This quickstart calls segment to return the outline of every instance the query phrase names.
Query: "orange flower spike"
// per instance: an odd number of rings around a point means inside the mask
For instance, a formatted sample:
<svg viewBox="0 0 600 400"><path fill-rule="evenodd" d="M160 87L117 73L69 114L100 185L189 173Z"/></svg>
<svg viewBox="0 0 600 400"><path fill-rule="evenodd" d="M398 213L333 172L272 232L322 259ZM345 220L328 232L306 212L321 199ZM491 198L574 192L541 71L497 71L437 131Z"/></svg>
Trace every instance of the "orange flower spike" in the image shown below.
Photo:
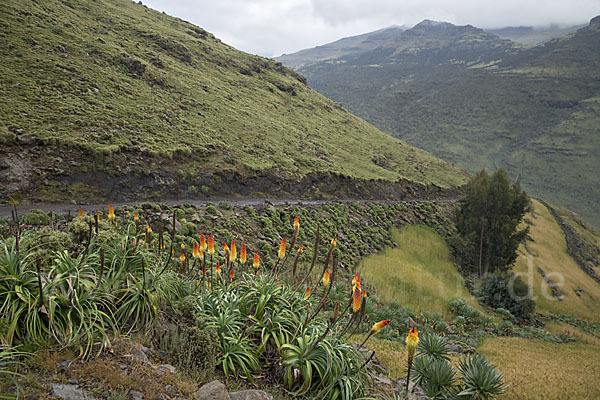
<svg viewBox="0 0 600 400"><path fill-rule="evenodd" d="M230 260L232 263L236 260L237 256L237 250L235 242L235 240L232 240L231 244L230 255Z"/></svg>
<svg viewBox="0 0 600 400"><path fill-rule="evenodd" d="M181 243L181 250L184 251L185 249L185 244L183 243Z"/></svg>
<svg viewBox="0 0 600 400"><path fill-rule="evenodd" d="M223 248L226 255L227 257L230 253L230 250L228 245L225 243L223 243Z"/></svg>
<svg viewBox="0 0 600 400"><path fill-rule="evenodd" d="M179 260L181 264L185 263L185 261L186 257L184 253L183 252L179 258Z"/></svg>
<svg viewBox="0 0 600 400"><path fill-rule="evenodd" d="M375 323L372 327L370 333L370 335L378 334L381 330L383 328L389 324L390 322L390 320L382 320L382 321Z"/></svg>
<svg viewBox="0 0 600 400"><path fill-rule="evenodd" d="M355 285L356 287L356 283L359 279L359 277L358 273L356 273L353 278L352 283L353 288Z"/></svg>
<svg viewBox="0 0 600 400"><path fill-rule="evenodd" d="M307 287L307 288L304 295L304 300L307 300L310 296L311 292L310 287Z"/></svg>
<svg viewBox="0 0 600 400"><path fill-rule="evenodd" d="M359 311L361 306L361 292L359 288L357 286L354 290L353 295L353 312L355 312L355 313Z"/></svg>
<svg viewBox="0 0 600 400"><path fill-rule="evenodd" d="M114 209L112 205L112 204L109 205L108 218L111 222L115 220L116 216L115 215Z"/></svg>
<svg viewBox="0 0 600 400"><path fill-rule="evenodd" d="M137 221L135 222L139 221L139 215L136 213L134 216L134 221Z"/></svg>
<svg viewBox="0 0 600 400"><path fill-rule="evenodd" d="M214 248L214 243L212 235L211 237L210 235L208 239L207 250L208 250L208 254L212 256L213 255L215 251Z"/></svg>
<svg viewBox="0 0 600 400"><path fill-rule="evenodd" d="M193 246L193 250L192 254L194 259L198 259L200 256L200 252L199 247L197 242L194 242Z"/></svg>
<svg viewBox="0 0 600 400"><path fill-rule="evenodd" d="M79 218L83 218L84 216L84 214L82 206L79 206L78 216Z"/></svg>
<svg viewBox="0 0 600 400"><path fill-rule="evenodd" d="M152 230L150 226L148 225L147 224L146 229L147 233L152 233Z"/></svg>
<svg viewBox="0 0 600 400"><path fill-rule="evenodd" d="M418 333L416 327L412 327L409 332L405 341L406 344L408 348L409 353L409 357L412 357L414 354L417 346L419 342Z"/></svg>
<svg viewBox="0 0 600 400"><path fill-rule="evenodd" d="M363 290L362 294L363 298L366 298L367 297L367 293L366 290Z"/></svg>
<svg viewBox="0 0 600 400"><path fill-rule="evenodd" d="M331 243L331 247L335 248L334 247L336 246L338 238L337 237L333 239L332 239Z"/></svg>
<svg viewBox="0 0 600 400"><path fill-rule="evenodd" d="M216 272L219 276L221 273L221 267L218 262L216 265Z"/></svg>
<svg viewBox="0 0 600 400"><path fill-rule="evenodd" d="M202 252L205 252L207 249L207 245L205 237L202 233L200 237L200 242L199 247Z"/></svg>
<svg viewBox="0 0 600 400"><path fill-rule="evenodd" d="M233 281L235 277L235 273L233 265L233 263L230 268L230 279Z"/></svg>
<svg viewBox="0 0 600 400"><path fill-rule="evenodd" d="M243 266L246 263L247 259L247 250L244 242L241 246L240 257L240 262Z"/></svg>
<svg viewBox="0 0 600 400"><path fill-rule="evenodd" d="M282 261L285 257L286 249L286 237L283 237L282 241L281 242L278 254L278 258Z"/></svg>
<svg viewBox="0 0 600 400"><path fill-rule="evenodd" d="M330 273L328 269L324 274L322 282L323 282L324 287L328 287L330 282Z"/></svg>
<svg viewBox="0 0 600 400"><path fill-rule="evenodd" d="M260 266L259 254L258 253L254 253L253 260L253 267L256 269L258 269Z"/></svg>
<svg viewBox="0 0 600 400"><path fill-rule="evenodd" d="M297 215L294 220L293 226L294 230L294 232L298 232L300 227L299 221L299 217Z"/></svg>

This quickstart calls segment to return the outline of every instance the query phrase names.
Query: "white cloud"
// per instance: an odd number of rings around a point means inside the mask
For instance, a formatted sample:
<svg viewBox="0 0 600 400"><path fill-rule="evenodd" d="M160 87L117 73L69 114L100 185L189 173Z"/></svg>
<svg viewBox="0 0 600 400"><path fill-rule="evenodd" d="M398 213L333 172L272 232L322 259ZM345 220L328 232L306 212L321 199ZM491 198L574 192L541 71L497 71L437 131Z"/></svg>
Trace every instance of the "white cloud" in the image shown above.
<svg viewBox="0 0 600 400"><path fill-rule="evenodd" d="M495 28L507 26L539 26L554 23L569 25L585 23L600 13L600 0L357 0L160 0L145 0L144 3L151 7L194 23L211 32L225 42L241 50L270 57L293 52L333 41L343 37L369 32L394 24L411 26L425 19L440 20L462 25L469 24L483 28Z"/></svg>

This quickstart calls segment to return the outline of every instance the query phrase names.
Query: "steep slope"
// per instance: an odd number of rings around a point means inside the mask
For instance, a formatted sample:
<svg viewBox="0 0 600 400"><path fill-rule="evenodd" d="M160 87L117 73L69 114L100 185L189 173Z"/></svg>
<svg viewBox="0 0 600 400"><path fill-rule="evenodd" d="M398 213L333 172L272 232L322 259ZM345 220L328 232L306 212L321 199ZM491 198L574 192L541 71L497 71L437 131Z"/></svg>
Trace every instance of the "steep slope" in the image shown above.
<svg viewBox="0 0 600 400"><path fill-rule="evenodd" d="M274 61L236 51L201 28L126 0L53 0L41 2L9 0L0 8L2 70L0 76L0 158L1 198L11 193L33 201L93 200L118 198L204 196L212 194L291 193L291 187L307 196L339 191L341 186L361 185L351 179L407 180L446 187L464 182L464 173L422 151L389 137L306 86L304 77Z"/></svg>
<svg viewBox="0 0 600 400"><path fill-rule="evenodd" d="M494 29L486 29L487 32L495 34L503 38L508 39L520 44L527 45L537 45L575 32L580 29L586 26L584 25L580 25L563 27L556 25L549 25L551 26L533 27L529 26L509 27Z"/></svg>
<svg viewBox="0 0 600 400"><path fill-rule="evenodd" d="M524 187L531 193L574 210L596 225L600 225L597 201L600 196L600 178L596 172L600 166L600 145L598 131L600 82L600 18L596 17L589 25L573 34L527 50L471 26L459 27L449 24L426 21L402 33L395 44L297 68L307 77L310 85L391 134L472 172L483 167L492 168L505 167L513 176L520 175Z"/></svg>

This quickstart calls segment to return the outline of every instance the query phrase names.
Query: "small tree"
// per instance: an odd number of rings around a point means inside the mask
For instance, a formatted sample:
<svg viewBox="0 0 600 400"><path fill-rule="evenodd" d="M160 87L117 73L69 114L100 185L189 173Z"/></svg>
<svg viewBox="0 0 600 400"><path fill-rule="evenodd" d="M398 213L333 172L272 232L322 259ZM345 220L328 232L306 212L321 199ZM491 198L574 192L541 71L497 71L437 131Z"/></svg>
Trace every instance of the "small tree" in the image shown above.
<svg viewBox="0 0 600 400"><path fill-rule="evenodd" d="M478 271L480 277L498 269L506 271L516 260L519 243L527 237L530 228L518 229L523 217L530 209L530 202L525 192L521 189L518 181L511 183L508 173L503 169L499 169L491 175L483 168L471 180L467 186L466 195L457 214L457 228L462 238L458 250L463 257L463 262Z"/></svg>

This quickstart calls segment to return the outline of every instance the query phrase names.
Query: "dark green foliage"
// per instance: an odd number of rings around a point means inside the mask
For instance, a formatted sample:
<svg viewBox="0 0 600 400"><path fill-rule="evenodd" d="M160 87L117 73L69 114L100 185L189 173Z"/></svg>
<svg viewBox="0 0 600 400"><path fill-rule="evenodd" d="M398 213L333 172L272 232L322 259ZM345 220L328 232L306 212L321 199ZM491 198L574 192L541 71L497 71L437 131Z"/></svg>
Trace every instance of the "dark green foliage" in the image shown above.
<svg viewBox="0 0 600 400"><path fill-rule="evenodd" d="M38 209L35 209L21 216L23 223L30 225L48 225L50 222L50 216L43 211Z"/></svg>
<svg viewBox="0 0 600 400"><path fill-rule="evenodd" d="M198 380L203 381L212 376L216 364L217 350L215 343L216 331L206 325L206 318L200 316L196 308L196 300L189 296L175 302L170 311L164 315L163 319L158 319L154 325L154 339L159 349L168 352L170 361L188 375Z"/></svg>
<svg viewBox="0 0 600 400"><path fill-rule="evenodd" d="M506 270L516 261L518 245L527 237L529 228L518 229L523 217L530 209L530 203L526 193L522 191L518 182L511 183L507 172L501 168L490 176L486 170L482 170L468 183L465 197L457 213L457 229L463 240L454 247L461 257L464 265L483 276L498 269Z"/></svg>
<svg viewBox="0 0 600 400"><path fill-rule="evenodd" d="M511 273L505 273L498 272L489 275L482 285L480 296L484 303L494 308L501 308L509 311L515 317L520 320L528 319L531 314L535 311L535 303L531 296L532 296L531 290L527 284L520 278Z"/></svg>
<svg viewBox="0 0 600 400"><path fill-rule="evenodd" d="M494 366L490 365L486 357L480 354L469 355L465 358L459 361L459 369L464 386L464 388L459 394L459 396L464 396L469 398L485 400L490 399L494 399L498 396L503 394L508 385L502 383L503 375Z"/></svg>
<svg viewBox="0 0 600 400"><path fill-rule="evenodd" d="M434 334L424 334L426 335L421 335L421 337L417 348L419 352L417 357L430 356L428 357L449 361L450 359L450 352L447 345L447 341L442 337L438 335Z"/></svg>

